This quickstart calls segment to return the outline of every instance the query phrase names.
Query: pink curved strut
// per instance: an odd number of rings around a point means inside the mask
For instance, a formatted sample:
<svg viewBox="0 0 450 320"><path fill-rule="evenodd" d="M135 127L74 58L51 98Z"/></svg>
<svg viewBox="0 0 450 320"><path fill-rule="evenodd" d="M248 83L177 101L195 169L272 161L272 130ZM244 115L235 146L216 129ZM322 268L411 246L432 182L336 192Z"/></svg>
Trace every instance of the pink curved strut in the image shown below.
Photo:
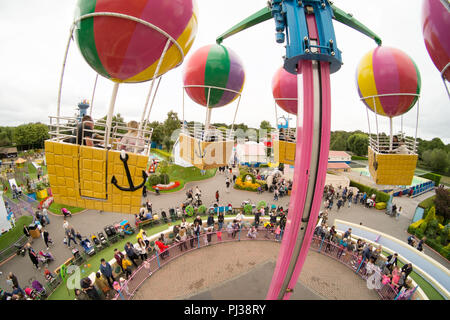
<svg viewBox="0 0 450 320"><path fill-rule="evenodd" d="M329 63L321 63L320 66L321 70L322 100L322 117L321 122L322 126L321 131L321 144L319 162L314 198L311 210L308 226L294 272L289 283L288 288L295 288L299 276L303 267L310 245L315 227L315 222L318 217L322 200L326 177L329 151L331 123L331 110L330 77ZM285 294L284 299L289 299L292 293L289 292Z"/></svg>
<svg viewBox="0 0 450 320"><path fill-rule="evenodd" d="M303 60L301 69L303 74L303 94L304 108L298 108L298 119L303 122L297 124L297 138L293 184L285 230L282 243L270 287L266 299L271 300L277 299L287 272L295 245L305 203L309 174L311 156L312 140L313 125L313 92L312 87L313 77L312 62L307 60Z"/></svg>
<svg viewBox="0 0 450 320"><path fill-rule="evenodd" d="M287 288L294 288L296 284L308 252L321 204L323 189L325 183L329 149L331 113L330 80L329 63L319 63L321 77L320 90L314 86L313 62L308 60L300 60L298 70L302 70L303 76L302 85L298 74L299 95L299 102L303 90L303 108L298 105L298 117L302 122L297 124L297 138L293 186L285 231L276 266L266 299L271 300L282 298L289 299L291 293L282 291L285 287L288 280ZM314 130L314 119L315 111L314 100L321 99L320 138L320 147L318 157L314 161L319 161L315 164L312 163L311 154L313 150ZM314 15L306 15L310 39L319 39ZM308 194L308 184L316 182L312 195L308 221L302 221ZM316 176L310 176L310 170L317 164ZM303 235L303 242L298 238ZM315 91L320 97L315 97ZM286 279L289 275L291 279Z"/></svg>

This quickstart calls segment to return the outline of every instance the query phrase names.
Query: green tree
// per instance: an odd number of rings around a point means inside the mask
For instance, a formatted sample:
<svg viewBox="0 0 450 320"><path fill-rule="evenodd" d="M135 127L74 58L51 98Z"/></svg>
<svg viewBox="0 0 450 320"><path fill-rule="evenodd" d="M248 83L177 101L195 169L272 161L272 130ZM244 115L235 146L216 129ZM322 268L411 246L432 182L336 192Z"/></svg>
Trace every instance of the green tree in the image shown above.
<svg viewBox="0 0 450 320"><path fill-rule="evenodd" d="M447 152L443 149L436 149L438 148L431 150L427 150L423 152L422 157L423 160L425 165L435 171L440 172L445 172L448 170L449 164L449 156Z"/></svg>
<svg viewBox="0 0 450 320"><path fill-rule="evenodd" d="M158 145L162 144L164 139L164 125L157 121L152 121L148 126L148 127L153 129L152 136L151 140L157 144Z"/></svg>
<svg viewBox="0 0 450 320"><path fill-rule="evenodd" d="M265 120L263 120L260 124L260 129L266 130L269 133L270 132L272 128L269 121Z"/></svg>
<svg viewBox="0 0 450 320"><path fill-rule="evenodd" d="M444 222L447 223L447 222L450 218L450 190L443 187L440 187L436 189L435 194L436 192L436 197L434 198L434 202L437 214L444 217Z"/></svg>
<svg viewBox="0 0 450 320"><path fill-rule="evenodd" d="M360 133L355 133L348 138L347 143L347 149L351 151L357 155L360 156L366 155L368 150L369 140L367 135Z"/></svg>
<svg viewBox="0 0 450 320"><path fill-rule="evenodd" d="M14 134L13 141L18 146L24 148L43 147L45 140L49 139L48 126L44 124L40 123L30 123L28 124L21 125L15 128Z"/></svg>
<svg viewBox="0 0 450 320"><path fill-rule="evenodd" d="M172 111L169 111L167 115L167 119L163 122L164 134L165 136L170 138L173 132L177 129L181 128L180 119L179 121L178 115L177 113L171 110Z"/></svg>

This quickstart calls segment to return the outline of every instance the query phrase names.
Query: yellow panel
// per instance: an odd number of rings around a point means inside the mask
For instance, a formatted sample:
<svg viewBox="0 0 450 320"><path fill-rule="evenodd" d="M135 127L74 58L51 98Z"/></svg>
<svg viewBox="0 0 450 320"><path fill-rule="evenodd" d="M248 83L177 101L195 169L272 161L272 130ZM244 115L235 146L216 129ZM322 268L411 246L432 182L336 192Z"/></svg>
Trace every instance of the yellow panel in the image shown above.
<svg viewBox="0 0 450 320"><path fill-rule="evenodd" d="M94 208L97 210L103 210L103 202L99 201L95 201L94 204Z"/></svg>
<svg viewBox="0 0 450 320"><path fill-rule="evenodd" d="M92 170L95 171L100 172L104 172L104 164L106 164L102 161L97 160L93 160L92 163Z"/></svg>
<svg viewBox="0 0 450 320"><path fill-rule="evenodd" d="M125 205L130 205L131 203L131 198L128 196L124 196L126 195L122 196L122 204Z"/></svg>
<svg viewBox="0 0 450 320"><path fill-rule="evenodd" d="M113 207L112 211L115 212L122 212L122 206L120 205L114 205L111 207Z"/></svg>
<svg viewBox="0 0 450 320"><path fill-rule="evenodd" d="M84 168L81 172L81 175L83 183L83 188L87 188L86 187L84 184L85 181L91 181L92 179L92 172L89 170L85 170Z"/></svg>
<svg viewBox="0 0 450 320"><path fill-rule="evenodd" d="M63 148L61 143L55 143L53 147L53 151L55 155L62 155L63 153Z"/></svg>
<svg viewBox="0 0 450 320"><path fill-rule="evenodd" d="M46 151L45 157L46 159L47 167L53 166L55 162L54 158L54 154L52 153L50 153Z"/></svg>
<svg viewBox="0 0 450 320"><path fill-rule="evenodd" d="M45 152L48 153L46 152L50 152L52 153L54 149L54 142L53 142L46 140L45 143ZM46 161L48 161L47 158Z"/></svg>
<svg viewBox="0 0 450 320"><path fill-rule="evenodd" d="M63 166L64 164L63 156L59 154L55 154L54 161L56 162L53 164Z"/></svg>
<svg viewBox="0 0 450 320"><path fill-rule="evenodd" d="M104 184L100 182L101 183L97 182L92 182L92 191L98 193L104 193L105 189Z"/></svg>
<svg viewBox="0 0 450 320"><path fill-rule="evenodd" d="M92 180L95 181L99 182L103 181L104 174L99 172L92 172Z"/></svg>
<svg viewBox="0 0 450 320"><path fill-rule="evenodd" d="M92 170L92 160L90 159L84 159L83 157L81 164L81 168L84 170Z"/></svg>
<svg viewBox="0 0 450 320"><path fill-rule="evenodd" d="M58 175L57 180L57 184L61 186L65 186L65 178L63 177L59 177Z"/></svg>
<svg viewBox="0 0 450 320"><path fill-rule="evenodd" d="M137 167L142 168L145 170L147 168L148 158L145 156L138 156L137 161Z"/></svg>
<svg viewBox="0 0 450 320"><path fill-rule="evenodd" d="M75 190L72 188L66 188L67 193L66 191L66 193L68 197L72 197L76 196Z"/></svg>
<svg viewBox="0 0 450 320"><path fill-rule="evenodd" d="M108 203L104 203L103 206L103 210L106 212L111 212L113 211L113 207L112 205Z"/></svg>
<svg viewBox="0 0 450 320"><path fill-rule="evenodd" d="M103 161L105 158L105 150L102 150L94 148L93 147L92 152L93 153L92 157L94 160L98 160Z"/></svg>
<svg viewBox="0 0 450 320"><path fill-rule="evenodd" d="M112 203L115 205L121 205L122 201L121 203L121 198L117 196L113 197L112 198Z"/></svg>
<svg viewBox="0 0 450 320"><path fill-rule="evenodd" d="M122 205L121 207L122 211L120 212L127 213L131 213L131 207L128 205Z"/></svg>

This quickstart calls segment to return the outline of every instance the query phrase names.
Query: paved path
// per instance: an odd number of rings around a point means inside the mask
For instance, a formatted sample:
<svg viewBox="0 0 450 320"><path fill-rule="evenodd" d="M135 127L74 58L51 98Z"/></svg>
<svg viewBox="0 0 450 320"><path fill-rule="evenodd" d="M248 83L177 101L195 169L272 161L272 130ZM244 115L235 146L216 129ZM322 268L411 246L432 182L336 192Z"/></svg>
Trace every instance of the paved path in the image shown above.
<svg viewBox="0 0 450 320"><path fill-rule="evenodd" d="M235 207L240 207L242 202L250 198L254 204L261 200L288 208L289 197L282 198L278 201L273 201L273 195L267 192L258 195L252 192L230 189L228 193L226 191L224 174L218 174L213 178L198 182L192 182L187 184L184 190L175 193L163 194L157 196L153 194L148 197L153 203L154 211L159 212L163 209L179 206L186 198L185 193L186 188L194 189L198 185L202 192L202 199L205 205L209 206L213 203L216 190L219 190L221 206L230 203ZM406 240L406 230L412 217L416 204L424 198L431 196L430 192L414 199L404 198L396 198L396 202L406 208L404 217L400 217L398 221L387 216L383 212L372 209L366 209L359 205L355 207L342 209L339 213L334 209L330 216L330 224L337 218L356 223L362 222L364 225L391 235L397 238ZM93 233L101 232L106 225L126 219L134 223L133 215L105 212L100 213L95 210L87 210L82 213L74 215L68 219L71 225L84 236L89 236ZM0 269L3 273L0 277L0 287L9 289L5 282L7 274L11 271L15 272L21 286L25 286L30 278L34 278L44 283L43 270L35 270L28 256L24 257L15 257L1 265ZM63 216L50 215L51 224L46 227L55 243L50 249L57 261L51 263L48 269L52 271L72 256L71 250L63 244ZM426 253L449 268L449 262L429 250L425 250ZM45 249L42 238L34 240L32 245L35 250ZM81 246L75 246L81 251Z"/></svg>
<svg viewBox="0 0 450 320"><path fill-rule="evenodd" d="M264 241L244 241L221 244L198 250L180 257L151 276L135 294L134 299L169 300L177 299L198 300L261 300L265 299L275 267L279 249L279 243ZM375 291L367 289L366 282L348 268L341 263L314 251L310 250L298 282L290 300L378 300L379 298ZM169 277L172 281L166 281Z"/></svg>

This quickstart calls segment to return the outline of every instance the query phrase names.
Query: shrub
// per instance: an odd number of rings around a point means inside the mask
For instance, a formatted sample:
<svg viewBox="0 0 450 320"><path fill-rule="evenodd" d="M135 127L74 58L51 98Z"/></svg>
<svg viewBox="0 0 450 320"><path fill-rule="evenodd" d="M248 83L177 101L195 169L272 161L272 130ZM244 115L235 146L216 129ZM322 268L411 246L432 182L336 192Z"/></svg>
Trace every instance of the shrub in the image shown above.
<svg viewBox="0 0 450 320"><path fill-rule="evenodd" d="M168 174L167 173L163 173L159 175L160 179L160 184L169 184L170 180L170 178Z"/></svg>
<svg viewBox="0 0 450 320"><path fill-rule="evenodd" d="M253 209L251 204L246 204L245 206L244 204L243 210L244 208L244 213L246 214L250 214L252 213L252 209Z"/></svg>
<svg viewBox="0 0 450 320"><path fill-rule="evenodd" d="M435 182L435 186L438 186L440 181L442 177L441 175L433 173L426 173L426 174L419 176L430 180L431 180Z"/></svg>
<svg viewBox="0 0 450 320"><path fill-rule="evenodd" d="M440 235L440 243L445 246L447 245L449 232L450 230L449 226L447 225L445 228L441 229L439 233Z"/></svg>
<svg viewBox="0 0 450 320"><path fill-rule="evenodd" d="M205 205L202 205L198 207L198 212L199 214L203 214L205 213L207 209Z"/></svg>
<svg viewBox="0 0 450 320"><path fill-rule="evenodd" d="M438 228L439 223L437 219L434 219L428 222L427 223L427 228L425 232L425 234L427 237L428 238L435 238L437 235L439 227Z"/></svg>
<svg viewBox="0 0 450 320"><path fill-rule="evenodd" d="M419 228L415 230L415 236L420 239L422 239L424 235L423 230L422 232L420 228Z"/></svg>
<svg viewBox="0 0 450 320"><path fill-rule="evenodd" d="M352 155L351 158L351 160L368 160L368 158L366 157L354 155Z"/></svg>
<svg viewBox="0 0 450 320"><path fill-rule="evenodd" d="M257 210L260 210L261 208L265 208L267 205L268 204L264 201L259 201L257 205Z"/></svg>
<svg viewBox="0 0 450 320"><path fill-rule="evenodd" d="M433 207L431 207L427 214L425 218L425 222L429 222L433 220L436 220L436 216L435 212L436 212L434 205Z"/></svg>
<svg viewBox="0 0 450 320"><path fill-rule="evenodd" d="M440 254L447 259L450 260L450 244L448 244L439 251Z"/></svg>
<svg viewBox="0 0 450 320"><path fill-rule="evenodd" d="M147 182L150 186L151 187L160 183L160 176L155 174L151 175L150 175L147 181Z"/></svg>
<svg viewBox="0 0 450 320"><path fill-rule="evenodd" d="M390 198L390 195L386 193L379 191L375 189L351 180L350 182L350 186L358 188L360 192L365 192L370 196L373 194L377 195L376 196L376 202L388 202Z"/></svg>
<svg viewBox="0 0 450 320"><path fill-rule="evenodd" d="M185 213L189 216L193 216L194 213L194 209L192 205L190 205L185 208Z"/></svg>

